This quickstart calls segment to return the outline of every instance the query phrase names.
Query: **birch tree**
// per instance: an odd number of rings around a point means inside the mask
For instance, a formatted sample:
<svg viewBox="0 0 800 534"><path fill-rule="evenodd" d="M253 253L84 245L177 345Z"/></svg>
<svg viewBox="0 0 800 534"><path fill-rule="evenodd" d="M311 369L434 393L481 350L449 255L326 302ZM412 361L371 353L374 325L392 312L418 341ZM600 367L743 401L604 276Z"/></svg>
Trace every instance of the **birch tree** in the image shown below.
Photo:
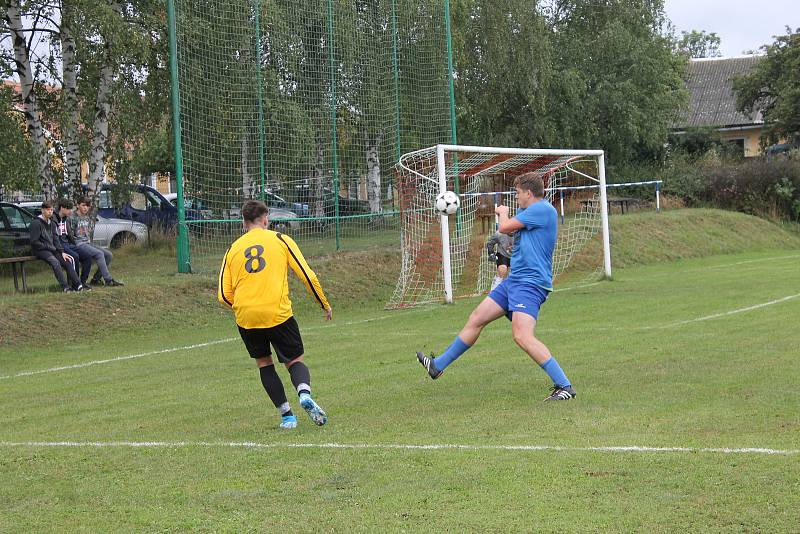
<svg viewBox="0 0 800 534"><path fill-rule="evenodd" d="M155 0L61 0L53 3L46 0L7 0L2 30L4 52L13 47L13 62L4 54L4 63L20 80L20 100L26 119L26 129L39 162L39 184L43 194L50 199L57 194L56 185L64 185L73 196L80 192L82 160L88 164L88 186L95 196L102 181L114 174L114 168L107 168L111 154L124 157L134 147L161 112L140 113L142 106L150 103L163 104L164 100L153 92L167 92L164 7ZM56 183L54 169L63 167L63 184ZM125 117L123 111L132 107L139 109L135 117ZM126 105L126 101L140 101L139 105ZM161 78L161 83L152 83L153 78ZM129 126L135 122L138 132Z"/></svg>

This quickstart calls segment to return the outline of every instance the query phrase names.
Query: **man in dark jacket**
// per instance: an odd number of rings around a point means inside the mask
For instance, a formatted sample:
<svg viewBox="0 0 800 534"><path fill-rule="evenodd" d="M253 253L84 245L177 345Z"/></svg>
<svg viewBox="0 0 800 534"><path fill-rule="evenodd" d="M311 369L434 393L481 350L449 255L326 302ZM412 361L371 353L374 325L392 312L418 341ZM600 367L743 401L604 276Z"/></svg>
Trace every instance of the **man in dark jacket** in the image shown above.
<svg viewBox="0 0 800 534"><path fill-rule="evenodd" d="M76 247L76 241L68 220L71 217L74 205L70 200L61 198L56 203L51 221L55 226L57 235L64 252L72 258L72 264L78 274L82 284L88 289L88 287L80 276L81 270L89 271L91 267L91 258L82 256ZM77 264L80 260L81 268L79 270Z"/></svg>
<svg viewBox="0 0 800 534"><path fill-rule="evenodd" d="M43 202L40 215L31 222L30 231L30 242L33 255L49 264L53 270L55 277L65 292L74 291L79 291L84 289L69 257L64 250L57 232L56 224L51 221L53 214L53 206L48 202ZM69 281L65 277L62 269L66 270Z"/></svg>

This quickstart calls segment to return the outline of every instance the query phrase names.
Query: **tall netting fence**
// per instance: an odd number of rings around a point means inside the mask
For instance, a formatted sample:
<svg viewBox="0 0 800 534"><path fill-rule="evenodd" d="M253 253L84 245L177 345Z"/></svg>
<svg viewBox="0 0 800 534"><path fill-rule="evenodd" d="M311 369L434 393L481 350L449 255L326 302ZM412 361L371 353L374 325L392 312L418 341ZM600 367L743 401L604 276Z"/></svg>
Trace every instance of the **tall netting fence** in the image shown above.
<svg viewBox="0 0 800 534"><path fill-rule="evenodd" d="M272 228L291 234L311 253L357 248L383 243L396 243L399 229L398 203L394 165L404 151L452 139L444 0L172 0L174 4L186 222L189 237L191 269L196 272L215 269L227 245L241 233L240 207L246 199L263 199L268 203Z"/></svg>
<svg viewBox="0 0 800 534"><path fill-rule="evenodd" d="M514 153L499 153L487 148L479 151L450 148L443 152L446 181L445 189L459 192L461 201L458 211L449 217L447 236L453 299L488 293L497 265L488 259L487 242L496 230L495 207L500 204L509 206L512 217L517 206L513 180L521 174L535 170L544 176L547 198L559 212L558 238L553 259L553 273L556 284L571 276L582 281L602 278L603 268L601 229L601 208L600 159L597 155L570 154ZM435 209L435 200L441 189L436 146L402 155L398 166L402 245L402 263L395 291L386 308L398 308L443 301L445 297L444 253L441 216ZM596 246L586 246L596 240Z"/></svg>

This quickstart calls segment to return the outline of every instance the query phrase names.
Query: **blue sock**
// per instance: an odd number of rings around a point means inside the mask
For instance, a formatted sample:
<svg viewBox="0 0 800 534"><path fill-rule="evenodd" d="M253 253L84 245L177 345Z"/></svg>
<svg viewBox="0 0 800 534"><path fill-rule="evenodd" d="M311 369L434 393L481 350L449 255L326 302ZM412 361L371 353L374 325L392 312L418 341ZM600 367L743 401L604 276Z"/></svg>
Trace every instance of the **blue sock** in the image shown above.
<svg viewBox="0 0 800 534"><path fill-rule="evenodd" d="M433 360L437 369L443 370L459 357L467 350L471 347L462 341L457 335L454 340L446 350L439 356Z"/></svg>
<svg viewBox="0 0 800 534"><path fill-rule="evenodd" d="M551 356L545 363L540 366L548 375L551 378L555 385L562 387L569 387L571 384L555 358Z"/></svg>

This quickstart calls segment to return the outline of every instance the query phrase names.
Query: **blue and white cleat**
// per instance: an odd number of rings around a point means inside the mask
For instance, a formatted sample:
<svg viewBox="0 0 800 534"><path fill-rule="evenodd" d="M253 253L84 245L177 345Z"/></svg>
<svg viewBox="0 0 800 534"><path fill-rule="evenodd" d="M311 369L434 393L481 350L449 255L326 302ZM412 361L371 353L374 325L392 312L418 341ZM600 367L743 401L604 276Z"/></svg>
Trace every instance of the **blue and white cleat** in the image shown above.
<svg viewBox="0 0 800 534"><path fill-rule="evenodd" d="M282 416L282 420L279 427L283 429L291 429L297 427L297 419L295 415L285 415L287 416Z"/></svg>
<svg viewBox="0 0 800 534"><path fill-rule="evenodd" d="M314 423L319 426L325 425L327 421L327 416L324 410L312 399L310 395L305 395L305 394L300 397L300 405L306 412Z"/></svg>

